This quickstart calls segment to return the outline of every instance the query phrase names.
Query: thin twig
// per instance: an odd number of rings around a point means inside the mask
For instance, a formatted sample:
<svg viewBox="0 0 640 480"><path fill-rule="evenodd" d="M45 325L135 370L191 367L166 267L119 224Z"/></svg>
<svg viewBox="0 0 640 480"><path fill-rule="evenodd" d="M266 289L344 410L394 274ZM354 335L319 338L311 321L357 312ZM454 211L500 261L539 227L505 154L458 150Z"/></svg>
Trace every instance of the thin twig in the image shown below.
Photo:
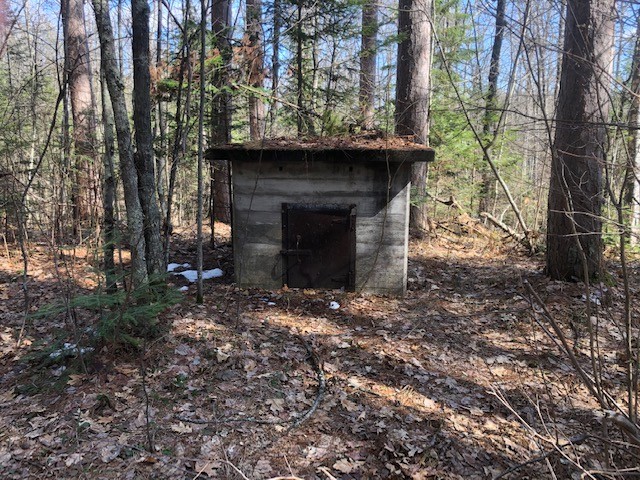
<svg viewBox="0 0 640 480"><path fill-rule="evenodd" d="M524 467L547 459L551 455L568 446L575 445L579 445L583 443L589 436L585 434L581 434L576 436L569 439L567 443L561 444L557 444L554 449L548 451L527 461L514 466L510 468L494 478L493 480L497 480L502 478Z"/></svg>
<svg viewBox="0 0 640 480"><path fill-rule="evenodd" d="M522 281L526 288L550 324L555 334L562 344L563 349L569 358L572 365L590 392L598 401L603 408L607 406L603 397L594 385L594 381L590 379L579 363L567 341L565 336L552 314L550 313L545 304L527 280Z"/></svg>
<svg viewBox="0 0 640 480"><path fill-rule="evenodd" d="M321 404L326 391L326 378L317 355L307 341L300 336L298 338L305 347L308 355L307 359L316 373L318 383L315 400L311 407L303 414L286 420L266 420L253 417L239 418L223 418L216 420L210 420L192 419L181 416L175 416L176 420L192 424L205 425L231 423L252 423L264 425L280 425L291 424L284 433L287 434L298 427L312 416Z"/></svg>

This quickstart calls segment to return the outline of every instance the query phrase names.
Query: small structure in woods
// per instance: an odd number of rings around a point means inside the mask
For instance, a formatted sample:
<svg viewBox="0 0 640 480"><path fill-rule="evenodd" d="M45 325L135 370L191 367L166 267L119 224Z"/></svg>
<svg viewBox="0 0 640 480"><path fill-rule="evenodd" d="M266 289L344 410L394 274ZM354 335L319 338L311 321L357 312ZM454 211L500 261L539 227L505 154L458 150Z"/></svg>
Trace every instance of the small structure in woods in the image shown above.
<svg viewBox="0 0 640 480"><path fill-rule="evenodd" d="M218 147L209 150L207 156L212 160L230 160L232 169L233 241L236 283L241 286L277 289L285 285L293 288L322 288L399 295L406 291L411 167L414 162L428 162L434 159L434 150L397 138L372 140L329 139L315 142L274 141Z"/></svg>

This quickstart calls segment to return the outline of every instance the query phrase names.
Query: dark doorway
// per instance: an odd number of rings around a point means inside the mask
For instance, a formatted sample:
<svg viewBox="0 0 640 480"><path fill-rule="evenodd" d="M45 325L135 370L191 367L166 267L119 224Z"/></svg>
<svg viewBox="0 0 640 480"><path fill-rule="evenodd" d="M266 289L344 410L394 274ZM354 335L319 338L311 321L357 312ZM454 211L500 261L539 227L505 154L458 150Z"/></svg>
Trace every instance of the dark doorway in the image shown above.
<svg viewBox="0 0 640 480"><path fill-rule="evenodd" d="M355 226L356 210L355 205L336 205L283 204L282 212L283 218L283 253L285 272L285 283L291 288L320 288L333 289L342 288L353 291L355 287Z"/></svg>

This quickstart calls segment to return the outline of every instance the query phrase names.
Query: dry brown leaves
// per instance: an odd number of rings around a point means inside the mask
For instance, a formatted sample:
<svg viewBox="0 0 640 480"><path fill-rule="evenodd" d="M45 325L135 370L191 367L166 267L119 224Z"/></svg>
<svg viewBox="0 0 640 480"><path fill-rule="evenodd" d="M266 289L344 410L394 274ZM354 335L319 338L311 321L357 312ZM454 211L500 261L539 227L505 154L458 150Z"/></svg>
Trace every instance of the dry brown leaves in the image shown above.
<svg viewBox="0 0 640 480"><path fill-rule="evenodd" d="M73 341L69 320L56 318L27 323L21 346L14 341L22 323L19 263L2 260L1 283L0 392L0 477L5 478L252 478L297 477L327 479L394 478L491 478L549 448L522 425L522 418L535 428L565 437L594 420L594 406L558 351L532 322L519 280L525 277L541 291L559 317L567 318L584 304L577 286L547 282L538 260L513 256L478 240L413 244L410 252L411 288L405 299L316 291L247 291L238 289L227 279L208 281L205 305L196 306L190 295L163 315L170 332L150 345L144 358L104 350L86 360L90 371L86 374L72 357L42 364L28 360L55 340ZM320 407L309 420L288 434L286 427L314 404L318 378L298 337L304 338L321 360L329 389ZM40 306L65 291L56 279L34 275L29 288ZM545 478L549 473L543 462L518 470L512 478ZM192 250L186 242L177 246L176 262L193 262ZM51 258L42 255L33 265L45 272L52 272ZM554 468L568 479L575 470L555 458ZM77 329L95 325L95 319L80 315ZM495 397L497 390L509 401L510 409ZM575 339L577 350L586 348L583 337ZM588 463L589 450L574 453ZM328 307L333 300L341 305L336 311ZM151 436L155 449L145 450ZM149 402L145 403L143 376ZM612 348L611 363L618 361Z"/></svg>

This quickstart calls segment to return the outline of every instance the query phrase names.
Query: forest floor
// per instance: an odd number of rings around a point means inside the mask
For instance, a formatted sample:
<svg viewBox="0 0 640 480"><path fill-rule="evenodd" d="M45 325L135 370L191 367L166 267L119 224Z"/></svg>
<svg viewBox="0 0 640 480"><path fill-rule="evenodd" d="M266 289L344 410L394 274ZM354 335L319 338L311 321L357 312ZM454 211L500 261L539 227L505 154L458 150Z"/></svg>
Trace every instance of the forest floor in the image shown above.
<svg viewBox="0 0 640 480"><path fill-rule="evenodd" d="M410 288L404 299L330 291L284 290L276 292L238 289L233 283L229 244L206 252L205 268L221 267L225 276L205 281L205 304L195 305L195 284L188 287L183 299L160 315L166 333L143 347L145 352L90 350L97 315L77 308L72 316L23 317L22 266L18 251L8 251L0 259L0 478L257 479L297 477L306 479L445 478L553 478L580 478L580 468L601 468L593 442L566 443L580 433L601 433L599 409L564 356L536 322L524 282L528 280L560 323L580 362L587 364L589 349L585 316L586 304L582 285L550 281L543 275L541 258L527 257L490 239L449 236L410 243ZM80 249L68 250L54 262L49 249L33 245L28 286L32 312L61 299L95 289L95 266ZM620 337L614 319L622 309L617 286L593 290L596 317L607 323L599 345L611 391L621 382L625 371L617 354ZM171 261L195 264L195 248L191 237L177 237ZM171 276L176 287L188 285L182 276Z"/></svg>

